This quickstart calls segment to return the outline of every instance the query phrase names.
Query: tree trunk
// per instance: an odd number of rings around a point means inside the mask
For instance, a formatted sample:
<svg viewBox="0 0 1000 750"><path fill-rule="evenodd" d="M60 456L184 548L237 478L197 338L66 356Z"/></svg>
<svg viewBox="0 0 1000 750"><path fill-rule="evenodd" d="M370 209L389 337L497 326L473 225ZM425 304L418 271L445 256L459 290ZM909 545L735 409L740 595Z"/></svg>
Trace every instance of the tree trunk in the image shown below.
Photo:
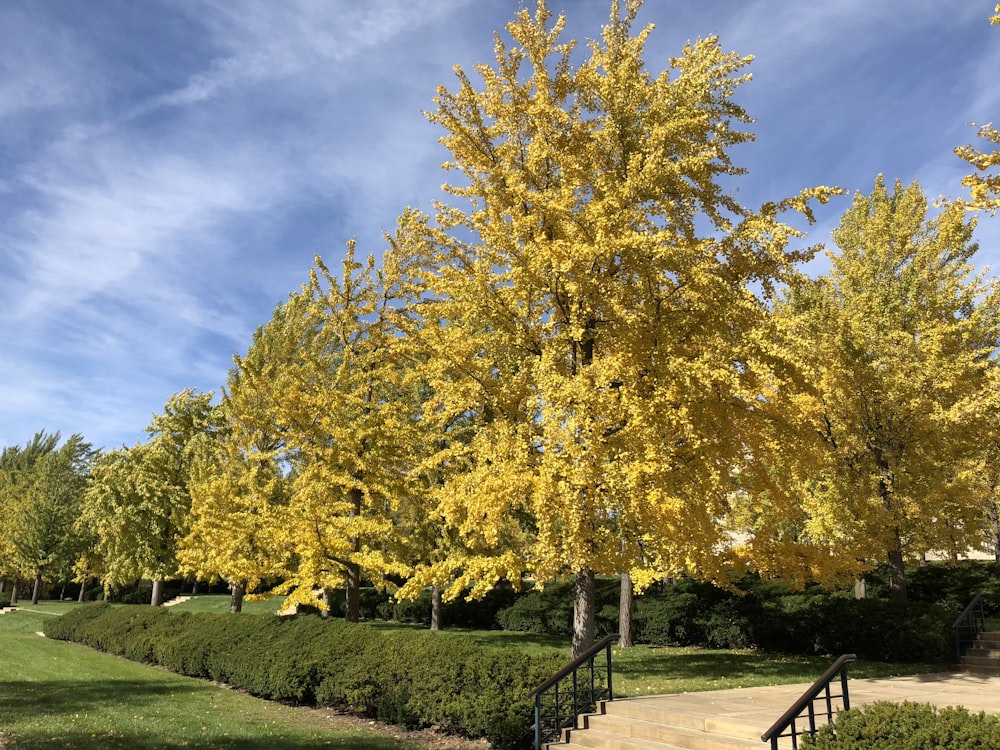
<svg viewBox="0 0 1000 750"><path fill-rule="evenodd" d="M573 632L572 653L573 659L579 656L594 644L595 628L595 576L593 570L587 568L576 572L575 577L575 591L573 621Z"/></svg>
<svg viewBox="0 0 1000 750"><path fill-rule="evenodd" d="M867 595L866 584L866 580L864 576L860 576L855 579L854 594L856 599L865 599Z"/></svg>
<svg viewBox="0 0 1000 750"><path fill-rule="evenodd" d="M893 549L888 550L887 556L888 560L890 591L891 598L898 600L903 600L907 599L907 590L905 574L905 566L901 549L898 540Z"/></svg>
<svg viewBox="0 0 1000 750"><path fill-rule="evenodd" d="M241 613L246 591L247 583L244 579L231 584L231 593L230 614L237 614Z"/></svg>
<svg viewBox="0 0 1000 750"><path fill-rule="evenodd" d="M162 605L163 590L164 580L153 580L152 584L151 605L157 607Z"/></svg>
<svg viewBox="0 0 1000 750"><path fill-rule="evenodd" d="M5 579L0 579L0 594L4 593L6 589L7 580Z"/></svg>
<svg viewBox="0 0 1000 750"><path fill-rule="evenodd" d="M442 625L442 593L439 586L433 585L431 591L431 613L430 630L435 631L440 630Z"/></svg>
<svg viewBox="0 0 1000 750"><path fill-rule="evenodd" d="M330 617L331 612L332 598L333 592L327 587L323 587L321 591L321 599L322 603L321 612L321 617L326 618Z"/></svg>
<svg viewBox="0 0 1000 750"><path fill-rule="evenodd" d="M351 560L346 566L346 598L345 621L355 623L360 621L360 596L361 574L360 565ZM352 505L349 517L359 517L362 513L364 494L360 488L352 488L349 493ZM355 553L360 552L361 544L359 537L351 538L352 548Z"/></svg>
<svg viewBox="0 0 1000 750"><path fill-rule="evenodd" d="M996 567L1000 570L1000 504L995 498L989 505L989 534L991 545L993 549ZM992 493L995 497L998 488L992 487Z"/></svg>
<svg viewBox="0 0 1000 750"><path fill-rule="evenodd" d="M65 600L65 596L67 584L67 581L64 579L62 583L60 591L59 600L61 601Z"/></svg>
<svg viewBox="0 0 1000 750"><path fill-rule="evenodd" d="M633 647L632 625L634 601L634 587L630 574L626 572L621 575L619 609L619 646L624 648Z"/></svg>
<svg viewBox="0 0 1000 750"><path fill-rule="evenodd" d="M360 621L360 582L361 575L360 566L356 563L349 563L346 567L346 596L345 621L356 623Z"/></svg>
<svg viewBox="0 0 1000 750"><path fill-rule="evenodd" d="M192 587L191 592L192 596L197 594L198 590L198 581L196 577L192 583Z"/></svg>
<svg viewBox="0 0 1000 750"><path fill-rule="evenodd" d="M42 574L39 570L36 574L33 587L31 604L34 606L38 604L42 587Z"/></svg>
<svg viewBox="0 0 1000 750"><path fill-rule="evenodd" d="M10 605L13 606L17 604L19 592L19 581L16 577L13 581Z"/></svg>
<svg viewBox="0 0 1000 750"><path fill-rule="evenodd" d="M84 601L87 582L86 576L80 583L80 589L78 597L78 603L83 603Z"/></svg>

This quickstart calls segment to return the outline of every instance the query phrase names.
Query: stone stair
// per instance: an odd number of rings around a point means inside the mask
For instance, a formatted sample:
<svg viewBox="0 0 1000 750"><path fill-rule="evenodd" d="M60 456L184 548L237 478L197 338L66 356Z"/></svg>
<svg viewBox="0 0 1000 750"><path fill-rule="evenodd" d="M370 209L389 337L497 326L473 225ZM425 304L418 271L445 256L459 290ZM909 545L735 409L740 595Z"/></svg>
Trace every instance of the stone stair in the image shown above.
<svg viewBox="0 0 1000 750"><path fill-rule="evenodd" d="M549 750L751 750L764 750L760 735L769 727L770 719L777 718L788 705L786 695L779 698L773 708L767 708L768 720L764 723L759 713L760 705L734 705L729 700L723 705L706 703L709 693L698 695L673 695L663 699L628 699L605 702L599 705L598 713L582 716L579 728L564 731L564 742L549 744ZM742 701L739 697L733 696L737 704Z"/></svg>
<svg viewBox="0 0 1000 750"><path fill-rule="evenodd" d="M1000 676L1000 632L984 632L978 634L977 639L962 657L961 664L963 671L970 674L989 676Z"/></svg>

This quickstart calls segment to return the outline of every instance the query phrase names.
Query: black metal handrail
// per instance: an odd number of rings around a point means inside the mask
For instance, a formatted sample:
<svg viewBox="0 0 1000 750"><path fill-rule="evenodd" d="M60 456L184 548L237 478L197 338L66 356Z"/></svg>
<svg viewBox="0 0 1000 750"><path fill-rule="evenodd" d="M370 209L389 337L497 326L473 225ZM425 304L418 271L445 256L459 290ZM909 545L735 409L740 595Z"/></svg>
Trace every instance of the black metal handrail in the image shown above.
<svg viewBox="0 0 1000 750"><path fill-rule="evenodd" d="M846 654L839 657L813 684L761 737L762 742L770 741L772 750L778 750L778 739L786 737L791 737L793 750L798 748L797 737L803 733L815 734L817 729L816 722L817 713L814 706L816 700L824 700L826 709L818 715L826 714L827 722L831 722L835 713L833 699L842 698L843 711L850 709L846 664L857 659L855 654ZM808 727L799 732L796 725L802 712L808 709ZM838 676L840 680L842 690L839 695L831 693L831 684Z"/></svg>
<svg viewBox="0 0 1000 750"><path fill-rule="evenodd" d="M621 637L613 633L597 643L529 693L528 697L535 697L535 750L540 750L542 744L560 738L563 729L575 727L578 715L595 711L599 700L613 700L612 680L611 645ZM599 671L596 659L603 650L606 660ZM571 677L571 685L560 690L560 684Z"/></svg>
<svg viewBox="0 0 1000 750"><path fill-rule="evenodd" d="M956 651L956 663L960 661L965 650L974 642L979 633L985 631L986 623L983 594L979 593L965 609L961 615L957 618L952 627Z"/></svg>

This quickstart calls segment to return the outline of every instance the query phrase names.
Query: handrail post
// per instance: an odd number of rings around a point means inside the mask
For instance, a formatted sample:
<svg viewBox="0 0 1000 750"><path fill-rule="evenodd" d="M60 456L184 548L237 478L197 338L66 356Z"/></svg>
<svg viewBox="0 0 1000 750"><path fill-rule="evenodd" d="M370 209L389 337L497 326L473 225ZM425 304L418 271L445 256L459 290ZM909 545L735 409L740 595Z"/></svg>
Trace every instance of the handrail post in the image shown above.
<svg viewBox="0 0 1000 750"><path fill-rule="evenodd" d="M979 592L955 621L952 627L955 644L956 663L961 661L963 650L967 642L971 643L979 633L985 630L985 608L983 604L983 594ZM971 638L964 637L967 633L971 633Z"/></svg>
<svg viewBox="0 0 1000 750"><path fill-rule="evenodd" d="M833 696L830 689L831 682L839 675L841 683L841 697L845 711L849 708L848 684L846 674L847 663L856 659L855 654L845 654L840 657L802 695L760 738L765 742L770 741L772 750L777 750L779 737L790 737L793 749L798 748L797 737L799 733L795 722L803 710L807 710L809 727L808 732L814 735L817 731L815 719L815 703L825 691L825 701L827 708L827 721L833 721Z"/></svg>
<svg viewBox="0 0 1000 750"><path fill-rule="evenodd" d="M535 740L536 750L541 750L541 745L560 735L563 729L575 727L578 716L586 711L595 710L598 701L605 698L613 700L611 681L612 668L610 643L620 636L614 633L593 646L529 693L527 697L534 697L536 702L535 719ZM571 712L563 717L559 691L560 685L568 676L571 680L572 698ZM607 685L602 689L598 689L597 680L596 657L602 650L606 650ZM542 724L549 721L547 713L543 718L542 707L542 697L551 691L555 711L551 719L551 725L543 729ZM589 669L589 678L586 686L581 686L579 673L580 669ZM580 694L585 690L586 696Z"/></svg>
<svg viewBox="0 0 1000 750"><path fill-rule="evenodd" d="M611 642L609 642L606 647L606 660L607 678L606 680L609 700L613 700L612 674L612 670L611 666L612 662L612 649Z"/></svg>

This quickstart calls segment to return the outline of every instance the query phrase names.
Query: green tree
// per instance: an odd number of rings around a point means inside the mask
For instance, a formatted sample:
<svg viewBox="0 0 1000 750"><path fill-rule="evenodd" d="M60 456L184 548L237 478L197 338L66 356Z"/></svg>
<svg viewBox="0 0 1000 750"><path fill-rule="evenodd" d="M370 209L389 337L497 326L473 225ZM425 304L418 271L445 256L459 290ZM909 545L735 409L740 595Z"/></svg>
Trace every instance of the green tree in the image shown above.
<svg viewBox="0 0 1000 750"><path fill-rule="evenodd" d="M4 537L8 558L17 574L28 573L34 578L32 604L38 603L44 577L49 574L63 575L70 567L81 546L81 540L72 530L81 504L90 462L94 455L91 445L76 433L58 447L60 435L40 432L25 446L5 450L0 462L3 467L1 488Z"/></svg>
<svg viewBox="0 0 1000 750"><path fill-rule="evenodd" d="M178 548L189 527L191 501L188 487L193 461L217 428L219 419L216 408L211 405L212 393L201 394L189 389L172 396L165 405L163 414L155 415L147 430L150 436L147 442L105 453L95 462L79 522L97 536L95 552L104 571L105 586L117 586L139 579L150 579L153 583L151 602L154 606L161 604L163 582L179 573Z"/></svg>

